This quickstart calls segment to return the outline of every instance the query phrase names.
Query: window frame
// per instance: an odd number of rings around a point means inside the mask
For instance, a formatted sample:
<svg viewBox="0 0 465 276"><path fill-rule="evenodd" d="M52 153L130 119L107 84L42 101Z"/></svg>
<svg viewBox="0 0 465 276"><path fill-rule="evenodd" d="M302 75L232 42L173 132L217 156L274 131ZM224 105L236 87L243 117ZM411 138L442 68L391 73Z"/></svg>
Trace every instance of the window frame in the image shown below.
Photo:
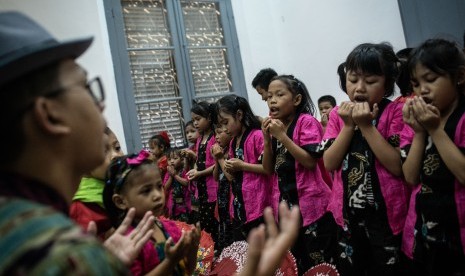
<svg viewBox="0 0 465 276"><path fill-rule="evenodd" d="M127 151L136 152L143 148L133 88L126 36L124 28L124 22L121 0L103 0L113 63L117 93L123 126ZM182 107L182 116L186 122L191 119L190 112L193 98L201 101L212 96L210 95L195 97L193 76L189 55L188 44L184 27L181 0L165 0L165 6L167 10L167 18L171 34L174 57L174 63L176 71ZM231 80L233 89L232 93L247 98L247 93L238 39L234 19L231 0L198 0L194 2L217 3L219 7L221 21Z"/></svg>

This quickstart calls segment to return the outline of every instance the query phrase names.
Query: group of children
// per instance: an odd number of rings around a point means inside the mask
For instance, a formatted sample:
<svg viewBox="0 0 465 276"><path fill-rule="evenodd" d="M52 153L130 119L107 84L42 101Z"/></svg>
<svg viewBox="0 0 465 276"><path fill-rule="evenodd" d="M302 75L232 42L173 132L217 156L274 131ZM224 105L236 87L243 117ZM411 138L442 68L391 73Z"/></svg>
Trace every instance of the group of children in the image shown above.
<svg viewBox="0 0 465 276"><path fill-rule="evenodd" d="M145 246L132 268L136 274L152 271L193 271L201 228L212 235L218 253L233 242L246 239L250 232L264 222L263 210L269 205L277 212L279 202L285 202L289 208L299 206L301 222L297 241L291 249L301 275L315 265L325 262L335 264L342 275L397 275L405 272L426 275L465 273L465 170L465 56L453 42L432 38L413 50L406 61L398 59L389 43L361 44L354 48L338 70L341 87L351 100L336 106L333 97L319 98L318 105L321 115L321 123L315 117L316 108L304 83L291 75L273 75L269 84L254 82L269 106L269 117L261 118L255 116L247 100L239 96L227 95L215 103L195 102L191 110L192 121L185 125L186 136L192 146L185 149L170 149L168 136L164 132L150 139L151 153L143 151L135 155L123 156L113 133L107 131L110 140L106 162L83 178L71 209L71 216L86 227L90 217L108 216L111 222L98 227L102 239L113 226L117 228L129 207L134 207L139 221L149 209L155 215L196 224L192 231L183 233L174 226L172 221L160 218L155 225L156 246ZM402 102L389 100L398 77L406 69L415 95ZM155 160L160 170L151 165Z"/></svg>

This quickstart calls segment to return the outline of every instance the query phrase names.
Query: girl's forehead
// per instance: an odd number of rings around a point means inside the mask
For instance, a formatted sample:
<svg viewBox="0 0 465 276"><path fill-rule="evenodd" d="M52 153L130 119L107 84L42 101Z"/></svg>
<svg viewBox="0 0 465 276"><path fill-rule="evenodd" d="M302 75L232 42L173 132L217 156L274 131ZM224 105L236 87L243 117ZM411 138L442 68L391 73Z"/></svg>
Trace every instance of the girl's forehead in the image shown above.
<svg viewBox="0 0 465 276"><path fill-rule="evenodd" d="M221 119L228 119L233 117L232 115L224 112L225 111L220 111L218 115L218 118Z"/></svg>

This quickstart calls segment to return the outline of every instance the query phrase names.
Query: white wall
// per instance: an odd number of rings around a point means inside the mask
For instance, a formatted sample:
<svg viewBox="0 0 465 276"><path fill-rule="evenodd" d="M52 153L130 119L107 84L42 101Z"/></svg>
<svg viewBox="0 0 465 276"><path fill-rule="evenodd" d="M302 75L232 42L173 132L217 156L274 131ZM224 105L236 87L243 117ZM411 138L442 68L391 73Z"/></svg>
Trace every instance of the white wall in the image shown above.
<svg viewBox="0 0 465 276"><path fill-rule="evenodd" d="M332 94L339 102L347 99L339 87L336 68L356 45L365 42L373 42L390 41L396 50L406 47L397 1L393 0L231 0L238 34L244 72L250 103L256 113L263 116L269 113L266 104L262 101L250 84L256 73L264 67L272 67L279 73L293 74L304 82L308 88L315 103L319 97L325 94ZM100 75L103 79L107 96L105 115L109 125L115 131L125 151L126 147L118 100L102 0L1 0L0 10L16 10L24 12L41 23L55 36L60 40L92 35L96 38L89 50L77 61L89 71L89 77Z"/></svg>
<svg viewBox="0 0 465 276"><path fill-rule="evenodd" d="M21 11L40 23L54 36L59 40L64 40L92 36L94 37L94 41L88 50L78 59L78 63L85 68L88 72L89 79L97 75L101 77L104 85L106 97L104 114L107 120L108 126L115 132L121 143L122 148L126 153L126 147L116 88L115 80L106 24L104 13L102 0L1 0L0 6L0 10L10 10Z"/></svg>
<svg viewBox="0 0 465 276"><path fill-rule="evenodd" d="M340 90L338 78L336 71L338 65L343 62L351 50L360 43L369 42L378 43L384 41L390 42L396 51L405 47L405 41L397 0L241 0L232 0L233 11L236 19L236 24L243 63L243 67L251 106L258 115L264 115L268 114L266 103L262 101L250 84L256 73L261 69L267 67L272 67L280 74L292 74L303 81L307 87L315 104L320 96L331 93L338 101L347 100L345 93Z"/></svg>

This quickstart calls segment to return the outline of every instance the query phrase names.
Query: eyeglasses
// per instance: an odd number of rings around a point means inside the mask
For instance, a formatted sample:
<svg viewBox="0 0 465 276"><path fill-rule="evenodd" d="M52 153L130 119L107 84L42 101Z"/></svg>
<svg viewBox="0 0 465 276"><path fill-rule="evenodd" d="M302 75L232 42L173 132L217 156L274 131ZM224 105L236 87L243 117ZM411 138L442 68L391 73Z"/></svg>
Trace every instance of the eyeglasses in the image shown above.
<svg viewBox="0 0 465 276"><path fill-rule="evenodd" d="M103 103L103 102L105 99L105 95L102 83L100 77L96 77L92 79L86 84L87 91L88 90L93 98L96 102L97 103Z"/></svg>
<svg viewBox="0 0 465 276"><path fill-rule="evenodd" d="M86 83L85 88L90 94L93 99L97 105L101 105L105 99L105 95L102 83L100 77L95 77ZM41 95L42 97L46 97L50 98L55 97L59 95L63 92L71 88L72 87L64 87L49 92ZM33 106L33 102L29 102L31 103L26 104L24 108L20 109L20 110L15 117L15 119L20 119L23 114ZM14 122L17 120L11 120Z"/></svg>
<svg viewBox="0 0 465 276"><path fill-rule="evenodd" d="M85 87L88 91L94 100L97 104L102 104L105 99L105 95L102 83L100 77L95 77L86 83ZM71 87L63 87L65 88L60 88L44 95L46 97L53 97L58 95L62 92L70 88Z"/></svg>

